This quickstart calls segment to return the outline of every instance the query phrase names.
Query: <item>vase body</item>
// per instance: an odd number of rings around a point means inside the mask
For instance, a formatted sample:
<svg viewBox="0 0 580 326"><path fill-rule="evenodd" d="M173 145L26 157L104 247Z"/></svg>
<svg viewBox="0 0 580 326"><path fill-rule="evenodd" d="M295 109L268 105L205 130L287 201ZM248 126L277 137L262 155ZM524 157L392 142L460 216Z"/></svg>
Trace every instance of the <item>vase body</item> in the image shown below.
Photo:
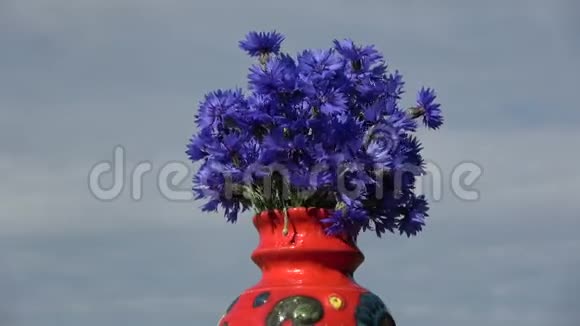
<svg viewBox="0 0 580 326"><path fill-rule="evenodd" d="M353 241L347 236L329 236L325 234L323 224L319 221L329 214L325 209L301 208L290 208L288 212L289 223L287 236L283 234L284 215L278 211L263 212L254 216L253 222L259 233L260 240L258 246L252 254L252 259L262 271L262 278L257 284L248 289L232 302L219 322L217 326L304 326L309 325L324 326L394 326L395 322L380 299L354 281L353 275L358 266L363 262L364 256Z"/></svg>

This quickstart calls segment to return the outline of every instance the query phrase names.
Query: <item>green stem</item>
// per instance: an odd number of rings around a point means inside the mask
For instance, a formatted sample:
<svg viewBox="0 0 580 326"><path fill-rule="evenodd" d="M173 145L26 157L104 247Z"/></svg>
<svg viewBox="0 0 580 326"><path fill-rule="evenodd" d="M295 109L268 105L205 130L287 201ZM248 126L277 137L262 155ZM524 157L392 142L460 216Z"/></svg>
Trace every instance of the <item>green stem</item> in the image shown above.
<svg viewBox="0 0 580 326"><path fill-rule="evenodd" d="M285 206L283 209L284 218L284 222L283 226L282 233L284 236L287 236L289 232L289 226L288 228L289 221L287 209Z"/></svg>
<svg viewBox="0 0 580 326"><path fill-rule="evenodd" d="M262 53L261 55L260 53L259 59L258 59L261 66L264 71L266 70L266 65L270 57L270 55L266 53Z"/></svg>
<svg viewBox="0 0 580 326"><path fill-rule="evenodd" d="M415 119L421 117L425 112L425 110L421 107L411 107L407 109L407 111L411 118Z"/></svg>

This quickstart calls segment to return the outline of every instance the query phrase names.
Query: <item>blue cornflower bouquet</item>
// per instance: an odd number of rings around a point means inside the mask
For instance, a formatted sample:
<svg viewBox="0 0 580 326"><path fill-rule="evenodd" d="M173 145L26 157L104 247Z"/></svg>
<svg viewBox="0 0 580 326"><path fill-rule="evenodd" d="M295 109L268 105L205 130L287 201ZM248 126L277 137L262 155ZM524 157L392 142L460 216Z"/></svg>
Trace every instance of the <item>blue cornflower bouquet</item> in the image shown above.
<svg viewBox="0 0 580 326"><path fill-rule="evenodd" d="M253 208L256 213L275 208L285 212L290 207L313 207L329 209L330 214L323 222L329 235L346 232L354 237L362 230L374 230L379 237L388 230L409 236L421 231L427 217L428 205L425 197L414 192L416 178L425 172L421 145L415 136L419 119L427 128L436 129L444 123L439 104L435 103L436 95L432 89L423 88L418 92L416 106L402 110L398 103L403 92L404 81L398 71L389 72L382 55L372 46L360 46L347 39L334 41L333 47L322 50L304 50L295 58L279 51L284 37L276 32L250 32L238 45L258 61L248 69L249 93L243 94L241 89L214 91L206 95L196 116L197 131L188 144L187 153L192 162L202 161L193 179L193 191L197 194L196 199L207 199L202 211L216 211L221 205L228 221L235 222L240 212ZM288 231L286 218L284 233Z"/></svg>

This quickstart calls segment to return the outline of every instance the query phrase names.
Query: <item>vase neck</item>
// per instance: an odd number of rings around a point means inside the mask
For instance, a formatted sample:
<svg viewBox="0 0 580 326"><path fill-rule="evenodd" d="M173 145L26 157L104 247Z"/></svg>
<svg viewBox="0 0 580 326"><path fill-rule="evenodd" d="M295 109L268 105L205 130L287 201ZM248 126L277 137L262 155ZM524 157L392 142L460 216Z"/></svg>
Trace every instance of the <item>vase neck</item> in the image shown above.
<svg viewBox="0 0 580 326"><path fill-rule="evenodd" d="M252 255L252 259L260 268L263 272L262 281L271 285L292 283L305 285L306 280L313 282L323 279L326 284L332 283L339 287L341 283L351 283L354 272L363 261L364 257L353 241L345 235L329 236L325 234L323 224L319 221L329 215L327 210L320 209L292 208L288 210L289 228L289 233L285 236L282 232L284 217L282 213L277 211L262 212L254 217L254 224L259 232L260 240L259 244Z"/></svg>

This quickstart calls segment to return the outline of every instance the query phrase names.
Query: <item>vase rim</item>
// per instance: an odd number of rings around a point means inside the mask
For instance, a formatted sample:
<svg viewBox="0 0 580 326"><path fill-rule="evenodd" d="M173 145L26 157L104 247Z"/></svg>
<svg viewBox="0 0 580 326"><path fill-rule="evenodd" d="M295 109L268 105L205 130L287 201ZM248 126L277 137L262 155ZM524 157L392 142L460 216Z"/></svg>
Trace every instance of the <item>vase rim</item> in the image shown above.
<svg viewBox="0 0 580 326"><path fill-rule="evenodd" d="M306 219L310 219L314 217L318 219L322 219L328 216L330 209L325 208L313 207L298 206L287 208L288 218L295 220ZM270 209L268 210L264 210L254 215L254 221L261 219L284 218L284 213L282 209Z"/></svg>

